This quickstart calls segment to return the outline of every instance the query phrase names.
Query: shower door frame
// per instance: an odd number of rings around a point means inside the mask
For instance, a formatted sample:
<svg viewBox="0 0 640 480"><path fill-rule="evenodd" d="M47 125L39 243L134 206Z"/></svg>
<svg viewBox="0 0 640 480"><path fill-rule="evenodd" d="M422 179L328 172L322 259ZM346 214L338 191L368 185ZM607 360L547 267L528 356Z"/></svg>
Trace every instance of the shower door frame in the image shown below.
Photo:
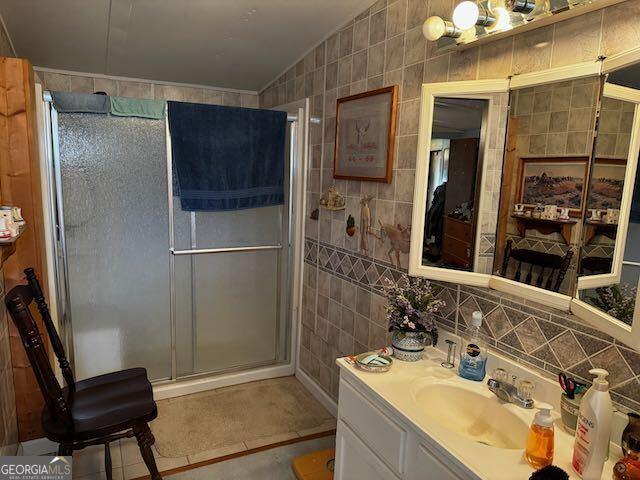
<svg viewBox="0 0 640 480"><path fill-rule="evenodd" d="M253 381L295 374L299 343L300 304L302 297L302 267L304 251L304 216L310 116L308 98L274 108L288 112L287 127L290 131L288 206L288 221L287 235L281 239L281 245L200 249L196 252L174 249L171 146L167 119L165 119L167 150L167 182L169 237L168 254L170 286L170 351L171 377L153 382L154 395L157 400ZM271 250L277 248L288 253L289 285L281 285L288 289L288 305L280 306L286 310L285 315L278 315L287 321L285 343L281 341L282 334L280 328L276 333L278 340L277 349L288 348L287 359L279 363L277 359L264 365L234 367L229 369L178 376L174 262L177 255L258 250ZM49 208L49 215L44 220L47 239L53 246L53 258L47 259L53 279L50 283L52 287L52 306L56 305L57 326L73 367L73 331L69 302L67 256L65 242L61 184L57 113L53 107L49 91L35 90L42 99L42 112L40 146L44 154L41 163L43 179L43 201Z"/></svg>

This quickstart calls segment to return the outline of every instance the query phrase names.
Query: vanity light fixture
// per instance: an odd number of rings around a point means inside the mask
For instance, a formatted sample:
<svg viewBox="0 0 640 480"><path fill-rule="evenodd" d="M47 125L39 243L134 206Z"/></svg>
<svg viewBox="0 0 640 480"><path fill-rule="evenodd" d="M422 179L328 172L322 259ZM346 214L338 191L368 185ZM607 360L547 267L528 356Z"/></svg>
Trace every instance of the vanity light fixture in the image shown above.
<svg viewBox="0 0 640 480"><path fill-rule="evenodd" d="M495 18L489 14L485 7L476 3L475 1L465 0L456 6L452 16L453 24L458 28L462 30L470 29L476 25L483 26L490 26L495 22Z"/></svg>
<svg viewBox="0 0 640 480"><path fill-rule="evenodd" d="M527 21L542 15L549 14L550 8L549 0L507 0L507 7L511 9L514 13L519 13L525 15Z"/></svg>
<svg viewBox="0 0 640 480"><path fill-rule="evenodd" d="M445 20L438 16L430 16L424 23L422 28L423 34L428 41L435 41L442 37L458 38L463 32L451 22Z"/></svg>

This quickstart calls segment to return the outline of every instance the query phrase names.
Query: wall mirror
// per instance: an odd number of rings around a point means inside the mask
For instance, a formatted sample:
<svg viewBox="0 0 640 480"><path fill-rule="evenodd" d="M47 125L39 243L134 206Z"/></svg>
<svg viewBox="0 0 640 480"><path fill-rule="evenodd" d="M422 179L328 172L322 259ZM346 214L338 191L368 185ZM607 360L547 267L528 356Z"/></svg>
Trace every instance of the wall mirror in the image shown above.
<svg viewBox="0 0 640 480"><path fill-rule="evenodd" d="M638 281L640 277L640 180L637 167L640 142L640 57L632 54L606 60L603 65L604 83L597 136L591 166L589 186L586 201L587 206L583 220L583 228L576 296L571 308L574 313L623 342L636 348L640 348L640 312L636 311Z"/></svg>
<svg viewBox="0 0 640 480"><path fill-rule="evenodd" d="M508 98L506 81L476 81L423 84L414 204L422 206L413 210L410 262L410 274L436 279L488 286L493 262L500 180Z"/></svg>
<svg viewBox="0 0 640 480"><path fill-rule="evenodd" d="M578 267L578 255L583 235L582 220L587 204L588 182L600 89L600 76L592 75L584 78L559 80L538 85L510 89L510 112L501 189L500 212L496 235L496 253L493 266L495 275L525 285L563 296L566 307L575 289Z"/></svg>

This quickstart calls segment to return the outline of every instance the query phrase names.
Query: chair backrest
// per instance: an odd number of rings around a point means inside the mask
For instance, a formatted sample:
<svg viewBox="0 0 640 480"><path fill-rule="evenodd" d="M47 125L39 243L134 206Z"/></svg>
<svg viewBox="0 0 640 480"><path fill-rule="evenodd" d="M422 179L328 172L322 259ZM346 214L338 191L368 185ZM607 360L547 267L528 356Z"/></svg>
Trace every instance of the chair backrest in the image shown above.
<svg viewBox="0 0 640 480"><path fill-rule="evenodd" d="M6 295L5 302L11 317L19 333L32 368L48 409L54 417L58 418L66 424L72 425L71 413L66 399L63 390L57 380L49 360L45 345L35 320L32 315L29 306L36 299L31 282L29 284L16 286ZM49 313L45 302L44 309ZM35 278L32 268L30 273ZM52 322L49 316L48 321ZM51 328L55 329L51 323Z"/></svg>
<svg viewBox="0 0 640 480"><path fill-rule="evenodd" d="M513 240L507 240L504 255L501 273L503 277L508 278L508 269L510 260L516 261L516 268L513 276L513 280L522 282L556 292L558 292L565 277L573 255L573 250L568 250L564 256L535 251L528 249L513 249ZM524 279L522 278L523 274L523 269L526 273ZM534 281L535 274L537 276Z"/></svg>
<svg viewBox="0 0 640 480"><path fill-rule="evenodd" d="M28 268L24 270L28 283L31 288L32 294L44 323L48 336L57 359L64 379L69 391L75 391L75 381L72 369L66 355L63 345L54 325L41 287L33 268Z"/></svg>
<svg viewBox="0 0 640 480"><path fill-rule="evenodd" d="M584 274L590 274L588 275L611 273L612 267L612 257L602 257L593 256L582 258L581 263L581 273Z"/></svg>

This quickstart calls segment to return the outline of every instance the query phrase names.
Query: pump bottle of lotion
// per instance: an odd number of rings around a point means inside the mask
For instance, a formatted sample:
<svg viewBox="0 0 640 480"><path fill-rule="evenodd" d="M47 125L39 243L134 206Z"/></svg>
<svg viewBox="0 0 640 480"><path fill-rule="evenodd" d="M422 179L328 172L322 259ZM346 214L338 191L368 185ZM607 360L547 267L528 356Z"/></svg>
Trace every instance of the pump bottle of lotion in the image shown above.
<svg viewBox="0 0 640 480"><path fill-rule="evenodd" d="M581 402L575 436L572 464L573 468L582 480L600 480L603 468L607 456L610 438L613 411L611 398L608 390L609 384L606 379L608 372L602 369L593 369L588 372L595 376L592 387L586 393Z"/></svg>

